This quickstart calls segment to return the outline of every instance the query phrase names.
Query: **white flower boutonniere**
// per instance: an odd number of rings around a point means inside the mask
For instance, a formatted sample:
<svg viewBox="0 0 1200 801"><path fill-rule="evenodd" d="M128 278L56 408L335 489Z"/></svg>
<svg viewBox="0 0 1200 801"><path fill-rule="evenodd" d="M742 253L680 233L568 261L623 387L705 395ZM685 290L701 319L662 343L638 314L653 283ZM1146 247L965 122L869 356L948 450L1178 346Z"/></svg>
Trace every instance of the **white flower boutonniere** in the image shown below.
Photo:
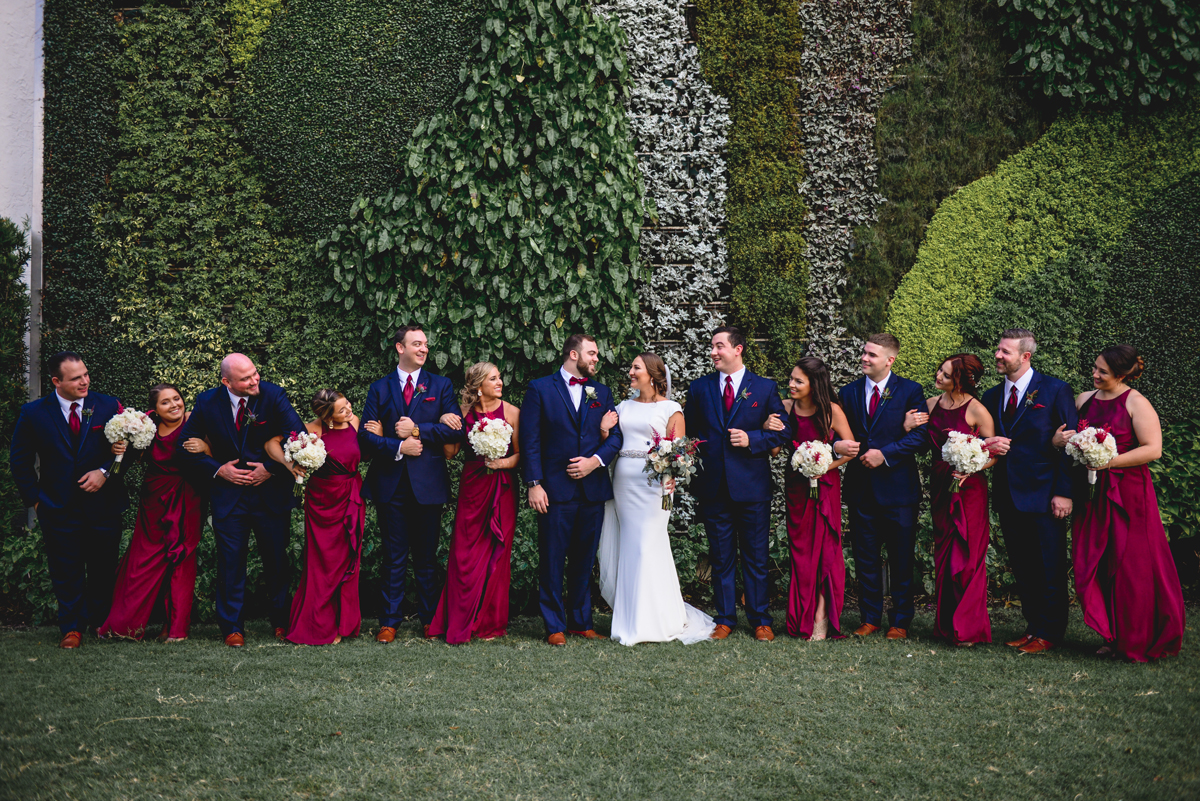
<svg viewBox="0 0 1200 801"><path fill-rule="evenodd" d="M584 389L585 395L588 400L595 401L597 398L597 394L595 388L590 386L585 386Z"/></svg>

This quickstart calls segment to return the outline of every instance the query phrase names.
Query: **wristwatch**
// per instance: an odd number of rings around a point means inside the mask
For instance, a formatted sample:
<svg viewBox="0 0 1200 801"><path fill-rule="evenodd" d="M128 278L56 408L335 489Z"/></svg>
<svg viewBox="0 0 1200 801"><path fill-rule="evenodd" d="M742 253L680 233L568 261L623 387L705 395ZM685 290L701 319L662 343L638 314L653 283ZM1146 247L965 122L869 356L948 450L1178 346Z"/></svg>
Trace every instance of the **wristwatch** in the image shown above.
<svg viewBox="0 0 1200 801"><path fill-rule="evenodd" d="M413 438L418 439L420 438L420 430L418 425L414 425L410 436Z"/></svg>
<svg viewBox="0 0 1200 801"><path fill-rule="evenodd" d="M527 481L525 484L527 488L531 488L540 485L541 481L539 480L533 480L531 481Z"/></svg>

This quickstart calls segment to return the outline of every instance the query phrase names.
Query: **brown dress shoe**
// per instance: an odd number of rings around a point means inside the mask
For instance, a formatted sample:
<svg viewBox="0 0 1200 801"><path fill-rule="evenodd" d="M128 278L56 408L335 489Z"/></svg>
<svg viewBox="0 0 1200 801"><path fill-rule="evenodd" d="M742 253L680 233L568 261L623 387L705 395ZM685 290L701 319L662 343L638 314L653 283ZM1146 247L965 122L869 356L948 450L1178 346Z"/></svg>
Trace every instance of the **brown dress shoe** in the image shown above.
<svg viewBox="0 0 1200 801"><path fill-rule="evenodd" d="M226 636L223 643L227 646L235 648L239 648L244 646L244 635L239 632L235 632Z"/></svg>
<svg viewBox="0 0 1200 801"><path fill-rule="evenodd" d="M1022 653L1031 654L1040 653L1052 649L1054 644L1042 638L1035 637L1028 643L1017 650Z"/></svg>
<svg viewBox="0 0 1200 801"><path fill-rule="evenodd" d="M775 636L771 627L766 625L758 626L755 630L755 638L759 641L769 642L774 640Z"/></svg>
<svg viewBox="0 0 1200 801"><path fill-rule="evenodd" d="M880 630L881 627L870 623L863 623L860 627L853 632L854 635L860 637L866 637Z"/></svg>
<svg viewBox="0 0 1200 801"><path fill-rule="evenodd" d="M906 629L897 627L890 627L886 634L886 639L891 640L907 639L908 634Z"/></svg>
<svg viewBox="0 0 1200 801"><path fill-rule="evenodd" d="M382 643L390 643L394 641L395 637L395 627L385 626L380 628L380 629L376 636L376 641Z"/></svg>
<svg viewBox="0 0 1200 801"><path fill-rule="evenodd" d="M1015 640L1006 642L1007 647L1020 648L1030 643L1034 639L1034 635L1030 634L1026 634Z"/></svg>
<svg viewBox="0 0 1200 801"><path fill-rule="evenodd" d="M60 642L60 648L67 649L78 649L81 645L81 633L77 631L70 631L63 636Z"/></svg>
<svg viewBox="0 0 1200 801"><path fill-rule="evenodd" d="M568 630L567 634L569 634L591 640L604 640L608 638L604 635L600 635L592 629L581 631Z"/></svg>
<svg viewBox="0 0 1200 801"><path fill-rule="evenodd" d="M422 630L424 639L432 639L437 635L431 634L431 624L424 624Z"/></svg>
<svg viewBox="0 0 1200 801"><path fill-rule="evenodd" d="M275 627L274 631L274 635L277 640L282 641L286 638L286 630L282 627Z"/></svg>
<svg viewBox="0 0 1200 801"><path fill-rule="evenodd" d="M720 640L726 639L730 635L732 631L731 627L723 624L717 624L715 627L711 635L711 639Z"/></svg>
<svg viewBox="0 0 1200 801"><path fill-rule="evenodd" d="M566 638L564 633L560 632L550 634L547 638L547 643L552 646L566 646Z"/></svg>

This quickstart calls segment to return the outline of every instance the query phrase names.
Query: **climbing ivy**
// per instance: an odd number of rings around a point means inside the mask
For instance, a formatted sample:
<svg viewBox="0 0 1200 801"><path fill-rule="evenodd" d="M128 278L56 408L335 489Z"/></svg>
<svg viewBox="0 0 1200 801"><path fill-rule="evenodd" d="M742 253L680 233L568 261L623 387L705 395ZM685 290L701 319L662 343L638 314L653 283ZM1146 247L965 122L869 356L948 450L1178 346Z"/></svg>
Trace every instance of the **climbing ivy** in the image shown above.
<svg viewBox="0 0 1200 801"><path fill-rule="evenodd" d="M432 341L432 355L439 369L458 369L479 359L497 362L506 376L524 383L554 362L567 335L578 330L596 335L603 359L624 364L636 342L638 238L644 212L643 189L621 101L628 78L619 24L595 15L577 0L490 0L482 34L460 76L463 86L448 110L418 124L403 156L403 173L392 190L373 199L361 198L351 208L350 220L318 243L318 252L331 268L334 285L325 296L352 310L360 304L371 312L376 341L386 350L396 327L413 321L424 326Z"/></svg>

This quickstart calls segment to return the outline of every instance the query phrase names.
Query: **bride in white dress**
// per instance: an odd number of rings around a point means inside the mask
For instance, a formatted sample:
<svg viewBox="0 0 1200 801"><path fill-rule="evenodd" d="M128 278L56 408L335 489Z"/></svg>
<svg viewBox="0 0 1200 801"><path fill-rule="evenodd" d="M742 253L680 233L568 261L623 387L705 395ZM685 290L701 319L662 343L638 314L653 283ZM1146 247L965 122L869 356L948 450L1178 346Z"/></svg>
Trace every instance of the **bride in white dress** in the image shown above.
<svg viewBox="0 0 1200 801"><path fill-rule="evenodd" d="M637 356L629 372L633 388L639 391L638 398L622 402L617 408L625 449L620 451L613 470L614 500L607 502L598 552L601 594L613 610L611 636L614 641L631 646L640 642L662 642L674 640L691 643L709 639L714 627L712 618L683 601L668 534L670 511L662 509L662 484L642 471L654 431L665 437L671 431L675 437L685 435L681 405L669 399L669 377L662 361L655 353Z"/></svg>

